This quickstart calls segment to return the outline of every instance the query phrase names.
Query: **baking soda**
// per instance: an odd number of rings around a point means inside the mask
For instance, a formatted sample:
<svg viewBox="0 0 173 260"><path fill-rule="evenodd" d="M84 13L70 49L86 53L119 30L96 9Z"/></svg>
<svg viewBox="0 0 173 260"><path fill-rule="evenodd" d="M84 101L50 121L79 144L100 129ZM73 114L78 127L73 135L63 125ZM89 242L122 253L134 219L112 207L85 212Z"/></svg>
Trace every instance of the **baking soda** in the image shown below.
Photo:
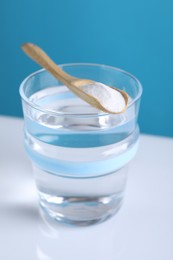
<svg viewBox="0 0 173 260"><path fill-rule="evenodd" d="M96 98L105 109L109 111L114 113L118 113L122 112L125 108L126 105L125 100L123 96L120 92L115 89L113 89L104 84L99 82L95 82L95 83L82 86L83 87L80 87L84 92Z"/></svg>

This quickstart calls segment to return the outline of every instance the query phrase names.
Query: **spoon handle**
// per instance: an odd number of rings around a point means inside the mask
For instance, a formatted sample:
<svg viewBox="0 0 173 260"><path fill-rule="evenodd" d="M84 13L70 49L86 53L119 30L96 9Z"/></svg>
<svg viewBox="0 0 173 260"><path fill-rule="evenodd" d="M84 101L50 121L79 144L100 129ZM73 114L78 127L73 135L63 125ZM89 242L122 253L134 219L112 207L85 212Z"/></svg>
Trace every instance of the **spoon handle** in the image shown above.
<svg viewBox="0 0 173 260"><path fill-rule="evenodd" d="M32 59L38 63L40 65L46 69L52 74L59 80L63 83L68 85L71 84L72 81L76 80L76 78L66 73L54 62L51 59L42 49L35 45L31 43L26 43L22 45L22 47L23 51Z"/></svg>

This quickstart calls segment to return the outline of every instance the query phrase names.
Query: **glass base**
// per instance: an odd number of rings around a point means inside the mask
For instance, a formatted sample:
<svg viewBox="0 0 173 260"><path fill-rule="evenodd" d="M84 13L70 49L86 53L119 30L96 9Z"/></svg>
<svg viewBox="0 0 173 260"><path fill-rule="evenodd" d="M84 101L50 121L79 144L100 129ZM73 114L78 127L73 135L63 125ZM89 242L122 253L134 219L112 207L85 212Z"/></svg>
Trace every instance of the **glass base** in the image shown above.
<svg viewBox="0 0 173 260"><path fill-rule="evenodd" d="M122 194L115 194L110 196L96 197L65 197L53 196L41 193L39 193L40 199L40 205L43 213L50 217L56 221L66 224L78 226L86 226L102 222L106 220L117 213L120 208L122 204L122 198L123 198Z"/></svg>

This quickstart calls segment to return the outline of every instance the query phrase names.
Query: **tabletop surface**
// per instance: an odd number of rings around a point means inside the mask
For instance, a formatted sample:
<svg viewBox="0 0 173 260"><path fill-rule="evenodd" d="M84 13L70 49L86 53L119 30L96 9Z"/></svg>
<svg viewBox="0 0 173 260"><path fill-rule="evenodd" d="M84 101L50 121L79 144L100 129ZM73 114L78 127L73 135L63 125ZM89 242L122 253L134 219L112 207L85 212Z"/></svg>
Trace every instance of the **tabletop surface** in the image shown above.
<svg viewBox="0 0 173 260"><path fill-rule="evenodd" d="M173 139L146 135L141 135L139 151L130 166L125 198L123 206L117 214L109 220L103 223L88 227L70 227L63 225L48 222L41 217L38 209L37 196L32 174L31 166L23 147L23 120L9 117L0 117L0 259L5 260L10 260L14 259L21 260L52 260L56 259L67 260L97 260L155 260L173 260Z"/></svg>

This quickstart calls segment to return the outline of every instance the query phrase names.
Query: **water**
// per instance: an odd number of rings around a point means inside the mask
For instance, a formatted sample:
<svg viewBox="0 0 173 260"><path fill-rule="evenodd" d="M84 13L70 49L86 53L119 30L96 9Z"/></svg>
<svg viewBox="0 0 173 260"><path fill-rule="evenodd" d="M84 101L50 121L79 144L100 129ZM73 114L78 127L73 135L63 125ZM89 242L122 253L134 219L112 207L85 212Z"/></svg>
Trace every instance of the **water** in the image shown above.
<svg viewBox="0 0 173 260"><path fill-rule="evenodd" d="M128 109L126 113L118 115L110 115L94 116L98 111L75 96L65 87L52 87L38 92L29 98L39 107L49 110L49 114L24 105L25 121L25 145L28 154L33 163L36 181L39 193L41 207L52 217L60 221L72 224L85 225L105 220L119 209L121 205L126 181L127 165L136 152L138 141L138 130L135 126L135 110L133 106ZM58 111L59 115L53 113ZM66 114L64 117L61 113ZM81 116L84 112L85 116Z"/></svg>

